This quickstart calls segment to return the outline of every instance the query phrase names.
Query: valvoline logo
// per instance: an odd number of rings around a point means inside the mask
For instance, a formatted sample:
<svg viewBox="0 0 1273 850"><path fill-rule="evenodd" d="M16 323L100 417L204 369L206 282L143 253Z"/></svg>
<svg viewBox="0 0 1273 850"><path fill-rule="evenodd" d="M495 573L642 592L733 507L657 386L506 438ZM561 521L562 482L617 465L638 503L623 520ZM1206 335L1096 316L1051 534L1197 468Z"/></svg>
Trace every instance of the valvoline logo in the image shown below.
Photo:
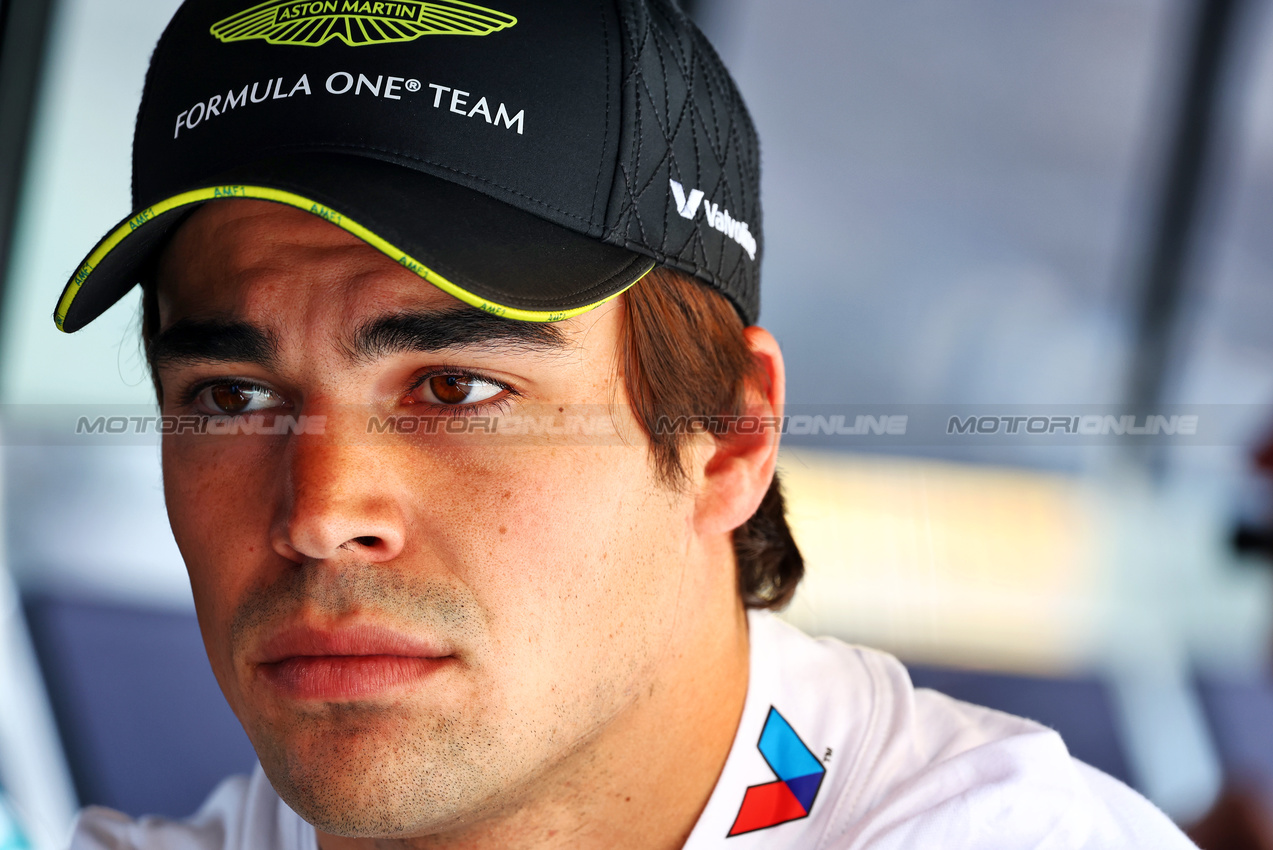
<svg viewBox="0 0 1273 850"><path fill-rule="evenodd" d="M809 815L827 770L777 710L771 706L758 743L758 749L778 780L748 787L734 823L727 837L731 837L800 819Z"/></svg>
<svg viewBox="0 0 1273 850"><path fill-rule="evenodd" d="M320 46L336 38L351 46L410 41L424 35L444 34L482 36L514 26L518 21L515 17L492 9L458 0L393 0L387 3L370 0L269 0L217 22L211 28L211 34L223 42L263 39L272 45Z"/></svg>
<svg viewBox="0 0 1273 850"><path fill-rule="evenodd" d="M739 244L751 260L755 259L757 248L756 238L750 233L749 223L733 218L728 210L708 200L705 207L705 216L708 224ZM694 219L705 197L703 190L693 188L687 196L683 184L671 178L669 183L677 213L682 217L690 220Z"/></svg>

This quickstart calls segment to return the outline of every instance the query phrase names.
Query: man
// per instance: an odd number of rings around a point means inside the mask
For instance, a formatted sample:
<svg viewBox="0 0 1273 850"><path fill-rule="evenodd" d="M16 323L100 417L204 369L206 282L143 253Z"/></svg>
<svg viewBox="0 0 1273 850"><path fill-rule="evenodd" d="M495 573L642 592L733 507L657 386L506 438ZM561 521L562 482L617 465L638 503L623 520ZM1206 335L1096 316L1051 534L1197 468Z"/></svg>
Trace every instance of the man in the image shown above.
<svg viewBox="0 0 1273 850"><path fill-rule="evenodd" d="M805 637L763 611L789 600L802 571L774 475L785 384L780 349L756 320L761 249L758 151L754 130L729 75L692 25L666 0L471 3L284 0L243 8L226 0L189 0L176 15L153 55L134 143L134 191L140 211L103 240L69 283L55 315L63 331L79 329L140 281L144 335L166 423L163 451L165 495L214 673L260 756L261 770L222 785L194 819L179 824L89 809L78 822L73 847L504 848L1190 847L1171 823L1130 789L1070 758L1056 734L1032 723L911 689L904 668L885 654Z"/></svg>

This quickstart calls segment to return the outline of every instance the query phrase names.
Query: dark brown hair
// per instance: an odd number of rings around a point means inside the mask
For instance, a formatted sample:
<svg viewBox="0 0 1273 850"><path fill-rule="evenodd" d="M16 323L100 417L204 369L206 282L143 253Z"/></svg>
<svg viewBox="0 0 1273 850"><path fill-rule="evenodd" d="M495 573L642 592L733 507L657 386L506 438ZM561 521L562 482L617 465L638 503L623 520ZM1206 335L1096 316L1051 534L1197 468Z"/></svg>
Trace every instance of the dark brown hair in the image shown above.
<svg viewBox="0 0 1273 850"><path fill-rule="evenodd" d="M686 428L659 427L659 419L673 423L714 418L726 420L744 414L748 385L764 380L743 335L743 322L728 300L682 272L659 266L623 295L625 306L617 357L632 411L649 438L654 465L665 484L676 486L685 480L683 452L692 432ZM804 572L803 559L788 527L779 479L776 473L756 513L733 533L740 596L746 607L778 609L788 604ZM159 330L156 275L153 264L142 278L142 341L150 363L150 342ZM161 388L152 363L151 373L158 397L162 400Z"/></svg>
<svg viewBox="0 0 1273 850"><path fill-rule="evenodd" d="M728 300L688 275L659 266L624 294L625 308L618 351L625 387L633 412L650 439L653 460L664 482L674 486L685 479L682 453L693 432L683 427L659 427L668 423L714 420L728 422L744 413L748 386L765 380L743 335L743 322ZM789 602L804 572L803 559L787 524L779 479L776 473L757 512L733 533L740 596L747 608L781 608Z"/></svg>

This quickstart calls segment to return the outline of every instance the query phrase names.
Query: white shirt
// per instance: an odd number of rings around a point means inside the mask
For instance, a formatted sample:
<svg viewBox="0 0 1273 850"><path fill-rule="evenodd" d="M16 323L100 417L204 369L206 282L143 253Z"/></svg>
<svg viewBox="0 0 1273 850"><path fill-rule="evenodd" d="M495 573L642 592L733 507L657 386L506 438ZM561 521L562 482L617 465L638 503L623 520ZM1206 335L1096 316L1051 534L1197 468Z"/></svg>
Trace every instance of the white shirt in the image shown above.
<svg viewBox="0 0 1273 850"><path fill-rule="evenodd" d="M1029 720L963 703L926 689L914 690L904 667L890 655L830 639L812 639L766 612L751 612L750 684L740 725L720 779L684 850L797 850L889 850L909 848L988 850L1097 850L1101 848L1195 848L1157 808L1122 783L1072 758L1057 733ZM149 817L136 820L104 808L87 808L77 821L71 850L317 850L315 831L278 798L259 767L251 777L236 777L221 784L193 818L181 822Z"/></svg>

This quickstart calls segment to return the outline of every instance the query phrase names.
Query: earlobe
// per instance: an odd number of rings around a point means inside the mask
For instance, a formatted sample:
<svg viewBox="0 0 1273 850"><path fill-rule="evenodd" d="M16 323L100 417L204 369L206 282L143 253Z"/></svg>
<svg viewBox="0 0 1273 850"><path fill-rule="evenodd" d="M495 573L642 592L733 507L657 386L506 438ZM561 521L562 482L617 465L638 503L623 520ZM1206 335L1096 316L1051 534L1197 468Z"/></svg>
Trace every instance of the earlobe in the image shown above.
<svg viewBox="0 0 1273 850"><path fill-rule="evenodd" d="M762 327L752 326L744 329L743 333L757 368L756 379L749 383L742 416L725 431L713 437L711 448L704 451L703 483L695 505L695 527L700 535L728 533L745 523L758 508L768 489L775 470L785 399L785 372L781 350L772 335Z"/></svg>

